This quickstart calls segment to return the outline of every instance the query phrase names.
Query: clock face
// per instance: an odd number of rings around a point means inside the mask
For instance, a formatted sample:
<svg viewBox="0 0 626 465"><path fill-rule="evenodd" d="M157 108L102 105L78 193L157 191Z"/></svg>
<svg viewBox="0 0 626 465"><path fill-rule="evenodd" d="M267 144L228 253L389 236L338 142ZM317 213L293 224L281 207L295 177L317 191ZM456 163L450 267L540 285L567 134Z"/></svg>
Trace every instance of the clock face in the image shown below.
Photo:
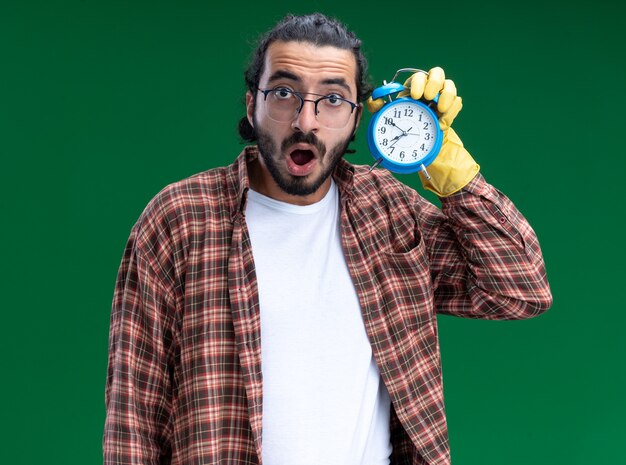
<svg viewBox="0 0 626 465"><path fill-rule="evenodd" d="M428 157L439 142L439 127L433 113L424 105L409 99L399 99L381 109L371 133L373 141L381 155L394 163L405 165L421 162Z"/></svg>

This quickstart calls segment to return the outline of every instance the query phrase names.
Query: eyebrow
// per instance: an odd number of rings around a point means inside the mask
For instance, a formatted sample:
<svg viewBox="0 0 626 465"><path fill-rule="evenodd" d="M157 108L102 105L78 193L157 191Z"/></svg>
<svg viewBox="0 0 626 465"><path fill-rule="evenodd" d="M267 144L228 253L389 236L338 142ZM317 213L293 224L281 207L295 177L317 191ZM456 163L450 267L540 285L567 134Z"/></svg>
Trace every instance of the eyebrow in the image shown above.
<svg viewBox="0 0 626 465"><path fill-rule="evenodd" d="M351 92L352 90L347 83L343 78L329 78L331 79L326 79L322 81L322 84L327 85L338 85L342 87Z"/></svg>
<svg viewBox="0 0 626 465"><path fill-rule="evenodd" d="M296 75L288 71L282 70L278 70L271 75L268 80L268 84L274 81L285 78L288 79L298 82L300 81L300 78Z"/></svg>
<svg viewBox="0 0 626 465"><path fill-rule="evenodd" d="M288 79L297 82L301 81L300 77L293 73L285 70L278 70L271 75L268 80L268 84L274 81L282 79ZM322 81L321 84L326 85L338 85L342 87L351 92L352 90L346 81L342 78L329 78Z"/></svg>

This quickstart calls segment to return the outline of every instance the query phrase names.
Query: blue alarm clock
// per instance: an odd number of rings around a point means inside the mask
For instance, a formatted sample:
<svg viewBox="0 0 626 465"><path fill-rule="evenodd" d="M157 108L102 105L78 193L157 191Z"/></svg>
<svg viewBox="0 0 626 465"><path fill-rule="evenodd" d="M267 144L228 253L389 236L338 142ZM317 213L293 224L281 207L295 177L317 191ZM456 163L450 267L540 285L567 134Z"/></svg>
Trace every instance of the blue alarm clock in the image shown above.
<svg viewBox="0 0 626 465"><path fill-rule="evenodd" d="M426 103L413 99L408 96L392 99L392 95L407 89L403 85L394 81L398 74L405 71L416 72L425 72L420 70L409 68L403 68L397 72L392 81L388 83L384 80L384 85L375 89L372 94L372 99L386 99L387 101L381 109L372 116L368 129L368 146L375 160L373 168L379 165L393 172L406 174L421 171L429 178L426 168L437 156L441 147L443 139L443 133L440 128L437 115ZM437 102L438 94L432 101Z"/></svg>

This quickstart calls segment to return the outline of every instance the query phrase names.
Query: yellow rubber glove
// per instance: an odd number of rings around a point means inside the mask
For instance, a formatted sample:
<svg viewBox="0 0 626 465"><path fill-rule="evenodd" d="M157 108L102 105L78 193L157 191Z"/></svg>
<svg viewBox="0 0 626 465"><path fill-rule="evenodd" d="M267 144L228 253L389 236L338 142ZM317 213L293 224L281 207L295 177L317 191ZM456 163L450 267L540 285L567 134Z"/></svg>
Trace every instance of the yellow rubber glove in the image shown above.
<svg viewBox="0 0 626 465"><path fill-rule="evenodd" d="M464 147L459 137L450 127L453 121L462 108L462 100L457 95L456 87L453 81L445 78L445 74L442 68L436 67L431 69L428 73L418 72L414 73L403 85L408 89L399 93L398 97L409 95L415 100L430 101L439 93L436 111L444 137L441 149L435 160L426 168L431 178L427 179L423 172L419 173L424 188L429 190L441 197L446 197L457 193L475 177L480 168ZM370 96L367 102L368 110L372 112L378 111L384 104L383 99L372 100Z"/></svg>
<svg viewBox="0 0 626 465"><path fill-rule="evenodd" d="M480 167L474 160L464 147L462 142L454 130L449 127L444 133L444 138L440 152L432 163L426 168L431 179L427 179L424 173L420 170L419 175L424 188L433 192L440 197L446 197L457 193L473 179L479 171Z"/></svg>

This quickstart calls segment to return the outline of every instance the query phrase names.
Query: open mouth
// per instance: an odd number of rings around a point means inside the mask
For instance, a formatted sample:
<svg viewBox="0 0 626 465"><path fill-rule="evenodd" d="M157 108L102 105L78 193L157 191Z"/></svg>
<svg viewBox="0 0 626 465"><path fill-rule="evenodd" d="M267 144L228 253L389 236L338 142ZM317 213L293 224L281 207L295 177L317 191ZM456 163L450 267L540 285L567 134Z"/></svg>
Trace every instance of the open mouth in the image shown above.
<svg viewBox="0 0 626 465"><path fill-rule="evenodd" d="M313 152L309 150L295 150L289 155L294 163L299 166L303 166L313 160L314 156Z"/></svg>
<svg viewBox="0 0 626 465"><path fill-rule="evenodd" d="M315 150L307 144L300 144L300 147L295 147L287 153L286 161L287 163L287 168L291 175L298 176L307 176L313 172L317 164L317 158Z"/></svg>

